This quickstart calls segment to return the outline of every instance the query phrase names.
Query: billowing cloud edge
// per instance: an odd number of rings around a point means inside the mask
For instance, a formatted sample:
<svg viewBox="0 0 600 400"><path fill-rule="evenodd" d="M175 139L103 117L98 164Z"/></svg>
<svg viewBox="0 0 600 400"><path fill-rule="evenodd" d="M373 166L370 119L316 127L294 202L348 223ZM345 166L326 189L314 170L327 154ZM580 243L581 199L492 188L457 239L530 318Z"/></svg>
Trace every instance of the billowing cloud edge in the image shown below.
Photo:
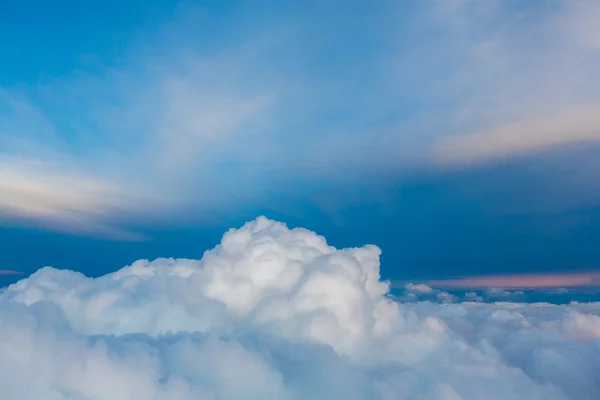
<svg viewBox="0 0 600 400"><path fill-rule="evenodd" d="M260 217L240 228L229 230L215 248L206 252L200 260L174 259L140 260L116 272L92 279L79 273L47 267L14 284L0 294L0 385L6 398L66 400L87 398L100 399L306 399L310 398L355 399L560 399L593 398L599 395L600 347L600 303L557 305L546 304L454 302L404 302L391 299L389 283L381 280L379 268L380 248L370 245L359 248L336 249L315 233ZM427 287L414 285L408 289L427 292Z"/></svg>

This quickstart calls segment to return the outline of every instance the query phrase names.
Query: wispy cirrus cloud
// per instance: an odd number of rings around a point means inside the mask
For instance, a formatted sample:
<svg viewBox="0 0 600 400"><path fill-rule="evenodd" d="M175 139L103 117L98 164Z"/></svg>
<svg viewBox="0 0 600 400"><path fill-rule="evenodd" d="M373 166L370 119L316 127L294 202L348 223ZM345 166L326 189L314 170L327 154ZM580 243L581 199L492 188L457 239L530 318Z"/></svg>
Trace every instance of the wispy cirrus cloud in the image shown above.
<svg viewBox="0 0 600 400"><path fill-rule="evenodd" d="M21 275L22 273L22 272L14 270L2 269L0 269L0 275Z"/></svg>
<svg viewBox="0 0 600 400"><path fill-rule="evenodd" d="M450 279L436 280L428 280L423 283L433 287L446 288L476 289L487 288L523 289L546 288L564 288L581 287L600 286L600 272L594 271L589 272L555 273L525 274L504 275L488 276L475 276Z"/></svg>
<svg viewBox="0 0 600 400"><path fill-rule="evenodd" d="M598 140L598 111L600 84L594 78L600 65L594 20L598 8L594 1L552 2L529 6L523 2L438 1L429 3L415 2L406 9L384 2L367 13L343 9L335 20L302 17L326 15L327 6L306 5L301 14L283 8L274 13L256 6L242 14L220 15L222 28L215 28L205 10L184 5L155 32L147 32L131 42L124 56L91 66L83 63L74 67L72 73L42 82L3 88L0 103L0 156L6 161L0 167L5 177L0 192L2 218L73 232L119 236L123 217L143 212L152 218L177 209L180 215L193 208L198 215L209 215L216 209L263 198L283 182L293 191L315 181L328 182L409 173L413 169L478 163ZM248 16L245 24L238 23L241 15ZM360 28L350 21L361 20Z"/></svg>
<svg viewBox="0 0 600 400"><path fill-rule="evenodd" d="M201 50L177 46L160 50L164 57L155 62L147 52L153 52L152 45L140 44L131 49L128 58L118 67L106 67L94 72L82 68L67 76L57 77L39 86L0 89L0 217L5 221L79 234L137 241L144 237L123 226L124 221L142 215L146 217L178 208L202 208L222 202L241 181L234 176L244 176L243 169L228 165L234 161L239 165L262 155L261 151L246 151L250 143L261 144L254 133L261 128L267 112L272 108L273 92L263 87L255 89L244 83L242 63L245 58L243 46L227 46L215 55L202 54ZM163 34L173 40L185 33L169 25ZM176 14L175 21L184 18Z"/></svg>
<svg viewBox="0 0 600 400"><path fill-rule="evenodd" d="M133 204L137 204L138 210L142 210L145 204L140 199L140 194L111 182L78 172L69 169L57 169L55 165L36 159L31 160L11 157L0 157L0 217L15 223L26 223L61 231L93 236L98 235L124 240L138 240L144 237L118 227L114 217L126 212L133 212Z"/></svg>
<svg viewBox="0 0 600 400"><path fill-rule="evenodd" d="M600 9L594 0L543 2L530 7L519 1L498 2L454 1L439 1L440 8L448 18L445 30L456 41L456 47L448 51L456 56L464 57L465 63L457 72L452 84L458 91L456 112L453 117L454 132L440 137L435 141L432 152L432 161L443 166L463 166L475 163L492 162L558 148L600 141L599 101L598 92L600 85L593 72L600 66L600 54L597 39L600 35L598 24L590 22L600 17Z"/></svg>
<svg viewBox="0 0 600 400"><path fill-rule="evenodd" d="M500 127L491 131L462 135L455 135L440 139L435 145L435 161L443 165L464 164L493 161L497 161L509 157L520 156L543 151L557 147L581 145L600 141L600 104L568 111L562 114L543 117L535 120L518 122Z"/></svg>

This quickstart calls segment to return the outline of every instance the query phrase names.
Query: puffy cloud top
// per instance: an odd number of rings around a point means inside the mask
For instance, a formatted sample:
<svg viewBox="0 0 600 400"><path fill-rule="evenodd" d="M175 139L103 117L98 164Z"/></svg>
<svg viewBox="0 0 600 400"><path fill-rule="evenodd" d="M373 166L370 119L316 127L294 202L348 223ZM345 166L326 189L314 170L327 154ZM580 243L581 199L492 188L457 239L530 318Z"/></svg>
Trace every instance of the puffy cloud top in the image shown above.
<svg viewBox="0 0 600 400"><path fill-rule="evenodd" d="M600 397L600 304L573 304L561 307L546 304L397 302L388 295L389 285L381 280L379 269L380 249L375 246L339 250L329 246L324 238L304 229L288 229L284 224L261 217L225 234L220 244L198 260L176 259L140 260L116 272L94 279L76 272L44 268L0 293L0 384L4 398L64 400L97 399L224 399L592 399Z"/></svg>

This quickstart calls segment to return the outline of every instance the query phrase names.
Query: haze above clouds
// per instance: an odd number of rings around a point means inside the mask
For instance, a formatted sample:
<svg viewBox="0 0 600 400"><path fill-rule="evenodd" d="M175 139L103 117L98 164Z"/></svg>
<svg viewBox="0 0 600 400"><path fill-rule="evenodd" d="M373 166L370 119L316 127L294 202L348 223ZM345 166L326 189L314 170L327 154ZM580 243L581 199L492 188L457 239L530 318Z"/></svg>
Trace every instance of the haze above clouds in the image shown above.
<svg viewBox="0 0 600 400"><path fill-rule="evenodd" d="M73 271L44 268L0 293L0 385L6 398L27 400L126 399L299 399L318 398L341 399L594 399L600 395L600 305L596 303L567 305L463 302L455 304L397 302L388 296L389 284L379 278L379 248L371 245L352 249L334 249L322 237L304 229L289 229L283 224L261 217L225 234L217 247L205 253L201 260L177 259L140 260L111 274L92 279ZM416 291L425 287L413 285Z"/></svg>

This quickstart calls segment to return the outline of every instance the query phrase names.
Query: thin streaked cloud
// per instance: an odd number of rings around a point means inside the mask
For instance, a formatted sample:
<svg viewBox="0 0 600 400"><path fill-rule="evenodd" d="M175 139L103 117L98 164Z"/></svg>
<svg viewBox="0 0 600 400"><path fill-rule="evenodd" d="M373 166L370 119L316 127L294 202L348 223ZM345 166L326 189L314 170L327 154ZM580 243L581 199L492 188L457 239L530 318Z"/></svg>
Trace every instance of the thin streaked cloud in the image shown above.
<svg viewBox="0 0 600 400"><path fill-rule="evenodd" d="M492 276L477 276L463 277L451 279L429 280L422 283L433 287L461 289L504 288L511 289L524 288L564 288L581 287L600 286L600 272L594 271L592 272L552 273L528 274L498 275Z"/></svg>
<svg viewBox="0 0 600 400"><path fill-rule="evenodd" d="M0 275L19 275L23 274L22 272L14 270L6 269L0 269Z"/></svg>
<svg viewBox="0 0 600 400"><path fill-rule="evenodd" d="M499 160L503 158L526 155L558 147L600 141L600 105L595 105L573 110L560 115L551 115L544 118L514 123L486 132L452 136L441 139L435 144L435 161L441 164L464 164Z"/></svg>

